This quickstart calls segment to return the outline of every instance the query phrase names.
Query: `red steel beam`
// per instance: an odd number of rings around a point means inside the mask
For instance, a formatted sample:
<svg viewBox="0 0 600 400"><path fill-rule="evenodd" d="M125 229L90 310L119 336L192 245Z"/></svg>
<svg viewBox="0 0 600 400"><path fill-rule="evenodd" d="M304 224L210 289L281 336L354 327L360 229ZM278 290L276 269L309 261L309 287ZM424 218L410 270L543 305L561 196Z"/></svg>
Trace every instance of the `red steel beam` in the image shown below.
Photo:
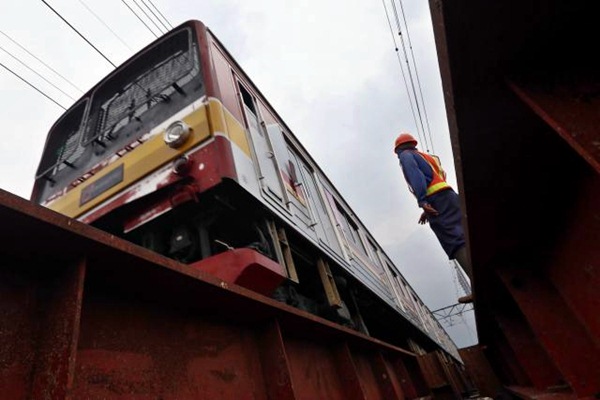
<svg viewBox="0 0 600 400"><path fill-rule="evenodd" d="M402 357L393 361L393 366L395 369L402 391L407 399L411 399L430 396L431 394L424 379L421 371L416 360L411 357Z"/></svg>
<svg viewBox="0 0 600 400"><path fill-rule="evenodd" d="M546 82L542 85L519 83L509 81L509 87L537 114L545 121L600 174L600 142L598 138L598 126L600 126L600 98L598 94L600 84L595 77L587 77L583 75L574 75L567 78L561 78L562 82Z"/></svg>
<svg viewBox="0 0 600 400"><path fill-rule="evenodd" d="M259 344L263 371L266 386L269 399L273 399L292 400L296 398L294 391L288 358L286 352L280 328L276 320L266 325L262 332Z"/></svg>
<svg viewBox="0 0 600 400"><path fill-rule="evenodd" d="M3 399L88 399L161 398L166 400L206 398L235 399L372 399L403 398L406 375L396 367L402 359L416 366L415 354L304 312L238 286L226 282L0 191L0 236L2 263L0 270L0 386ZM420 371L412 371L412 376L419 376Z"/></svg>
<svg viewBox="0 0 600 400"><path fill-rule="evenodd" d="M600 350L595 340L576 317L555 288L545 277L542 273L513 268L507 268L496 271L519 307L532 331L566 381L577 395L581 397L596 395L600 387Z"/></svg>
<svg viewBox="0 0 600 400"><path fill-rule="evenodd" d="M83 287L86 265L85 258L70 265L63 270L59 270L46 284L38 290L38 301L42 310L39 316L41 329L38 338L38 345L31 391L31 397L35 399L58 398L64 398L72 388L79 331L80 314L82 305Z"/></svg>
<svg viewBox="0 0 600 400"><path fill-rule="evenodd" d="M364 391L361 379L358 372L352 355L347 343L341 343L336 349L337 365L340 378L345 391L345 395L348 400L366 400L367 398Z"/></svg>
<svg viewBox="0 0 600 400"><path fill-rule="evenodd" d="M405 395L402 390L398 377L394 369L386 359L380 353L376 355L374 362L374 367L375 373L378 379L379 387L380 385L384 399L404 399Z"/></svg>
<svg viewBox="0 0 600 400"><path fill-rule="evenodd" d="M468 375L474 382L475 386L482 396L493 397L497 395L501 389L501 385L499 380L491 366L485 352L484 354L485 348L480 345L476 345L460 349L459 353L465 365Z"/></svg>
<svg viewBox="0 0 600 400"><path fill-rule="evenodd" d="M526 325L525 321L521 320L517 314L510 317L499 315L495 316L499 328L511 348L521 368L535 387L542 389L559 384L562 376L555 366L553 365L552 360L545 351L531 331Z"/></svg>

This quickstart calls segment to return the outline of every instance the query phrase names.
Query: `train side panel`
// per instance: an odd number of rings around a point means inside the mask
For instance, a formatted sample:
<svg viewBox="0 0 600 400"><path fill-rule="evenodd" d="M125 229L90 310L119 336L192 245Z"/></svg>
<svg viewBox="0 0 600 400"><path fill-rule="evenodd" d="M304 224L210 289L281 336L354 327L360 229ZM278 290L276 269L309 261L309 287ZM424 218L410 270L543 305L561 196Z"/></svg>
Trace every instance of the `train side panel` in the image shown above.
<svg viewBox="0 0 600 400"><path fill-rule="evenodd" d="M286 221L333 260L434 340L443 344L444 348L458 358L455 347L441 326L431 317L430 312L387 257L381 248L358 219L354 217L352 211L281 120L217 41L211 40L210 53L225 113L232 120L227 126L240 130L241 120L246 125L245 140L231 141L239 184L251 193L279 217Z"/></svg>

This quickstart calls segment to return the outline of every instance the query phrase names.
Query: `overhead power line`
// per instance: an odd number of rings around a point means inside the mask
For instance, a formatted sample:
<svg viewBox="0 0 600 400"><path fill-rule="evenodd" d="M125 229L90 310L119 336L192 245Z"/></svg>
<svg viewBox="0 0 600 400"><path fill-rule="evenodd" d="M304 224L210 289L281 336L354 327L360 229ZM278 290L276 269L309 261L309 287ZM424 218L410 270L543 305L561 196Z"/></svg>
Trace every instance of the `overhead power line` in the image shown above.
<svg viewBox="0 0 600 400"><path fill-rule="evenodd" d="M427 141L427 136L424 128L423 121L423 117L421 113L421 108L419 104L419 100L417 96L413 75L410 64L408 58L408 54L405 43L404 38L402 34L402 28L398 14L397 8L394 0L392 0L392 4L395 17L397 25L399 40L402 47L403 52L408 74L410 85L415 101L415 107L417 112L419 124L420 124L425 140L426 149L429 153L429 145Z"/></svg>
<svg viewBox="0 0 600 400"><path fill-rule="evenodd" d="M156 14L152 9L151 7L147 5L147 3L143 0L141 0L142 4L146 7L158 22L164 27L166 33L170 28L166 26L163 22Z"/></svg>
<svg viewBox="0 0 600 400"><path fill-rule="evenodd" d="M434 150L434 146L430 127L423 95L422 91L422 87L420 81L418 71L410 37L410 34L407 23L403 5L402 0L398 0L399 2L404 24L406 28L406 35L413 64L416 78L419 91L423 108L424 115L427 128L427 131L429 135L429 139L433 152Z"/></svg>
<svg viewBox="0 0 600 400"><path fill-rule="evenodd" d="M18 58L8 51L1 46L0 45L0 50L4 52L23 66L35 74L53 87L72 100L75 101L75 98L73 97L69 94L50 81Z"/></svg>
<svg viewBox="0 0 600 400"><path fill-rule="evenodd" d="M116 65L97 48L83 35L74 27L59 13L53 8L44 0L40 0L51 10L64 22L82 38L89 45L108 62L116 69Z"/></svg>
<svg viewBox="0 0 600 400"><path fill-rule="evenodd" d="M19 79L28 85L42 95L48 99L61 108L66 111L66 108L47 94L25 79L0 62L0 66L4 68Z"/></svg>
<svg viewBox="0 0 600 400"><path fill-rule="evenodd" d="M125 1L126 0L121 0L124 5L129 9L144 26L156 37L154 38L158 38L158 36L141 18Z"/></svg>
<svg viewBox="0 0 600 400"><path fill-rule="evenodd" d="M419 141L423 142L422 138L421 133L414 108L413 101L409 89L403 64L400 57L399 49L397 45L395 37L394 32L388 11L385 0L381 0L383 5L390 30L391 35L394 45L397 58L401 71L401 72L409 102L409 104L415 125L416 129L417 136Z"/></svg>
<svg viewBox="0 0 600 400"><path fill-rule="evenodd" d="M172 30L173 26L168 20L160 11L152 1L153 0L148 0L149 2L153 7L159 14L162 18L169 26Z"/></svg>
<svg viewBox="0 0 600 400"><path fill-rule="evenodd" d="M386 2L386 0L382 1L395 50L401 70L403 79L412 113L418 138L423 144L427 152L434 149L434 147L422 90L409 32L409 28L407 23L402 0L398 0L400 7L400 13L396 4L396 0L391 0L391 7L397 30L400 46L402 50L402 61L399 47L394 30ZM409 59L409 53L412 60L412 65Z"/></svg>
<svg viewBox="0 0 600 400"><path fill-rule="evenodd" d="M161 35L164 33L161 28L148 14L144 9L137 1L138 0L132 0L135 5L139 8L147 19L151 22Z"/></svg>
<svg viewBox="0 0 600 400"><path fill-rule="evenodd" d="M84 91L74 84L68 79L62 75L57 71L42 60L28 50L8 35L2 31L0 31L0 34L4 35L8 39L24 51L58 76L71 86L77 90L81 93Z"/></svg>
<svg viewBox="0 0 600 400"><path fill-rule="evenodd" d="M113 35L115 37L125 46L131 51L133 51L133 49L112 29L106 24L104 20L100 17L82 0L78 0L92 15L110 31Z"/></svg>

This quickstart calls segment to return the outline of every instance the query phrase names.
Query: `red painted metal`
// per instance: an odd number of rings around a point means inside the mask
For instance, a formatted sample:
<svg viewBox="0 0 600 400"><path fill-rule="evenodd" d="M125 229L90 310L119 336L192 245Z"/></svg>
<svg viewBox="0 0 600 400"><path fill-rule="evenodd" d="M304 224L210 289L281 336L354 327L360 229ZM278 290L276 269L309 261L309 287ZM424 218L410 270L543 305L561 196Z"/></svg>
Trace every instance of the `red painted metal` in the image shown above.
<svg viewBox="0 0 600 400"><path fill-rule="evenodd" d="M415 398L417 390L406 396L403 388L418 387L419 370L403 371L398 365L416 365L415 354L293 308L257 293L159 255L6 193L0 190L0 236L2 259L0 267L0 387L3 399L150 399L179 400L204 398L235 399L363 399Z"/></svg>
<svg viewBox="0 0 600 400"><path fill-rule="evenodd" d="M361 382L361 378L356 367L352 354L347 344L343 343L335 349L337 359L338 371L344 392L345 398L349 400L363 400L367 398Z"/></svg>
<svg viewBox="0 0 600 400"><path fill-rule="evenodd" d="M427 386L417 362L414 358L410 357L398 358L393 362L393 366L396 372L403 393L406 398L410 399L429 396L431 394Z"/></svg>
<svg viewBox="0 0 600 400"><path fill-rule="evenodd" d="M537 273L521 269L507 269L498 270L499 275L526 318L531 329L550 356L553 362L561 373L563 377L577 394L582 397L595 395L600 385L600 351L596 345L595 340L572 312L554 287L544 276ZM530 375L535 370L530 367L528 371ZM550 386L554 382L547 382ZM539 365L538 370L543 366Z"/></svg>
<svg viewBox="0 0 600 400"><path fill-rule="evenodd" d="M375 358L374 369L375 374L378 379L379 385L382 389L382 394L384 399L404 399L405 395L401 388L398 376L394 368L390 364L384 357L380 354Z"/></svg>
<svg viewBox="0 0 600 400"><path fill-rule="evenodd" d="M472 380L480 395L493 398L500 392L501 388L500 381L493 370L485 354L485 349L478 345L474 345L466 348L460 349L459 353L463 361L468 375Z"/></svg>
<svg viewBox="0 0 600 400"><path fill-rule="evenodd" d="M201 270L219 278L226 282L239 285L265 295L270 295L283 281L286 277L284 268L278 263L270 259L254 250L241 248L243 249L234 249L209 257L197 262L190 264L191 267Z"/></svg>
<svg viewBox="0 0 600 400"><path fill-rule="evenodd" d="M454 378L446 367L446 362L445 358L440 356L440 353L436 352L432 352L419 356L417 359L428 386L435 398L446 399L462 398L462 389L454 382Z"/></svg>
<svg viewBox="0 0 600 400"><path fill-rule="evenodd" d="M478 334L492 368L504 386L509 387L514 395L524 398L588 398L600 396L600 297L597 290L600 285L600 215L598 211L600 192L600 66L589 47L577 45L599 34L595 9L591 3L554 0L523 2L516 0L465 6L458 0L430 0L431 8L460 192L474 273L473 286Z"/></svg>
<svg viewBox="0 0 600 400"><path fill-rule="evenodd" d="M286 400L295 398L289 363L284 344L281 331L278 322L274 321L267 324L262 330L259 335L259 345L264 374L267 378L265 384L269 398Z"/></svg>
<svg viewBox="0 0 600 400"><path fill-rule="evenodd" d="M510 88L537 114L550 126L594 168L600 174L600 141L598 141L598 126L600 126L600 98L598 94L600 90L600 84L597 76L586 76L582 74L576 74L557 82L539 84L529 83L517 83L509 81Z"/></svg>
<svg viewBox="0 0 600 400"><path fill-rule="evenodd" d="M206 191L222 182L223 178L236 179L236 174L231 151L231 144L229 140L221 136L216 136L199 150L188 156L190 168L186 175L179 175L172 171L161 181L155 182L150 195L140 198L138 193L142 188L133 187L114 197L83 217L82 222L91 223L120 207L127 205L130 209L127 217L123 222L124 231L129 231L160 214L186 202L194 200L197 194Z"/></svg>
<svg viewBox="0 0 600 400"><path fill-rule="evenodd" d="M72 387L74 375L76 348L78 342L80 319L86 263L84 258L70 265L62 271L57 271L56 275L38 290L38 301L44 313L40 316L42 328L38 334L37 341L38 345L31 391L31 398L59 398L66 397Z"/></svg>
<svg viewBox="0 0 600 400"><path fill-rule="evenodd" d="M500 331L504 334L507 342L512 349L519 365L521 365L530 383L536 387L541 389L558 384L562 378L562 376L553 364L552 360L538 342L536 337L526 325L526 322L512 314L510 318L500 315L495 316Z"/></svg>

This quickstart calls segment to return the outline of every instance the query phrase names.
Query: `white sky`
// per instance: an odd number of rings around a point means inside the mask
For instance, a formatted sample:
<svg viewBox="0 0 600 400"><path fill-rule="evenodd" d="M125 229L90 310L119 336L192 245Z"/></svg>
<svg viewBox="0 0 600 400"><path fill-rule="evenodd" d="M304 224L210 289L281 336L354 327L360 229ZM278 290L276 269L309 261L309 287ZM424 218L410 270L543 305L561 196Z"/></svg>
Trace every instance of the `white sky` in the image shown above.
<svg viewBox="0 0 600 400"><path fill-rule="evenodd" d="M429 227L416 224L421 212L408 191L392 148L394 139L401 130L416 133L416 125L412 115L382 2L378 0L252 0L209 0L194 2L182 0L152 0L173 26L190 19L200 19L217 35L310 153L431 310L455 303L459 293L447 258ZM28 199L47 131L64 111L0 66L0 115L4 128L0 145L0 188ZM39 0L0 0L0 29L83 90L87 90L114 68L109 64ZM118 0L46 0L117 66L155 38L146 27ZM404 0L403 4L436 153L441 158L452 185L457 187L428 3L424 0ZM0 45L76 99L82 94L55 75L0 34ZM0 49L0 61L68 108L74 102L37 76ZM472 313L465 313L468 325L461 323L448 330L460 348L476 341ZM85 8L87 4L121 39L117 38ZM150 27L159 31L139 12ZM391 13L390 0L385 0ZM134 8L133 0L126 0Z"/></svg>

